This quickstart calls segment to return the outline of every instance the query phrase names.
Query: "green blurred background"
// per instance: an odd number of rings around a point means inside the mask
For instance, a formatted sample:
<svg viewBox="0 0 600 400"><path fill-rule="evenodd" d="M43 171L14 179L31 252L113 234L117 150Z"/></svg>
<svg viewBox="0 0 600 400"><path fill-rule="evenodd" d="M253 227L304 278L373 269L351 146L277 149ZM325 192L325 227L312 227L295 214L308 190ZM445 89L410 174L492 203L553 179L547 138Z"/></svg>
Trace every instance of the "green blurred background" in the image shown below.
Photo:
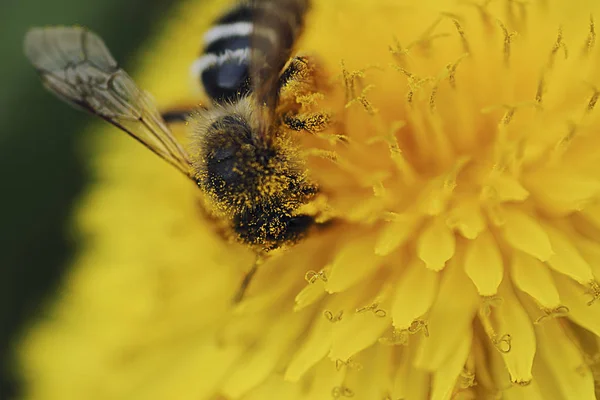
<svg viewBox="0 0 600 400"><path fill-rule="evenodd" d="M77 247L77 241L69 235L71 209L92 178L81 150L81 130L92 118L65 105L44 90L22 53L22 39L28 27L39 25L66 24L77 24L89 27L102 36L115 57L126 68L131 69L136 49L164 23L162 17L178 0L0 0L0 273L0 400L18 398L19 385L10 357L17 338L34 318L42 317L46 311L46 304L56 290Z"/></svg>

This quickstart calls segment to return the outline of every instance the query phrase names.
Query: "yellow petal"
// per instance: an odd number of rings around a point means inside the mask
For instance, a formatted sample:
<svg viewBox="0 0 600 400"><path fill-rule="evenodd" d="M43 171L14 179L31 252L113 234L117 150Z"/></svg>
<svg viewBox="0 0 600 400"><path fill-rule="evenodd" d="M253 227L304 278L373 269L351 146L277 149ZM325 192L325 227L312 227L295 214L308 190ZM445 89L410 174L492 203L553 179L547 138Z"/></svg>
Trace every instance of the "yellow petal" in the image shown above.
<svg viewBox="0 0 600 400"><path fill-rule="evenodd" d="M392 318L394 327L398 329L406 329L413 321L426 313L433 303L437 293L438 287L438 280L439 274L426 268L422 261L418 260L414 260L409 265L403 276L399 280L396 290L396 294L392 306Z"/></svg>
<svg viewBox="0 0 600 400"><path fill-rule="evenodd" d="M333 332L333 338L331 350L329 356L333 360L346 360L352 356L376 342L384 333L391 323L389 316L379 317L373 313L368 312L356 312L347 316L335 324Z"/></svg>
<svg viewBox="0 0 600 400"><path fill-rule="evenodd" d="M539 169L525 177L526 184L537 204L546 211L553 214L561 215L578 210L589 201L600 193L600 183L595 179L583 176L573 171L543 169Z"/></svg>
<svg viewBox="0 0 600 400"><path fill-rule="evenodd" d="M374 256L374 242L372 237L359 237L347 242L342 248L338 250L335 258L329 268L330 272L325 287L328 293L337 293L345 290L362 280L375 271L381 262L380 258Z"/></svg>
<svg viewBox="0 0 600 400"><path fill-rule="evenodd" d="M176 352L161 352L153 355L157 360L144 360L144 365L153 367L153 372L158 372L161 378L152 385L139 385L135 391L137 398L152 400L158 400L168 398L184 398L190 396L198 398L204 398L210 396L217 390L222 379L226 377L231 368L236 365L242 355L242 348L231 346L224 348L211 340L204 339L204 343L196 347L186 341L182 342ZM207 379L200 382L192 389L189 385L190 379L196 380L198 375L206 376ZM136 373L150 373L141 368ZM206 360L213 360L207 369ZM77 398L73 396L64 398ZM109 398L101 395L100 397Z"/></svg>
<svg viewBox="0 0 600 400"><path fill-rule="evenodd" d="M420 368L434 371L453 353L456 347L472 328L472 321L478 306L479 297L475 289L461 267L453 263L445 271L436 300L429 313L428 323L429 337L423 339L416 357L415 365Z"/></svg>
<svg viewBox="0 0 600 400"><path fill-rule="evenodd" d="M513 255L511 266L511 277L516 286L522 291L528 294L538 301L543 308L554 309L560 305L560 301L559 294L553 281L551 272L547 266L535 258L522 252L516 251Z"/></svg>
<svg viewBox="0 0 600 400"><path fill-rule="evenodd" d="M501 394L507 400L547 400L549 397L544 394L540 386L547 385L541 378L538 374L535 374L535 378L531 382L524 386L518 385L513 385Z"/></svg>
<svg viewBox="0 0 600 400"><path fill-rule="evenodd" d="M561 393L560 386L554 377L552 370L542 357L538 354L534 362L533 371L535 378L531 384L537 384L538 389L543 399L552 399L554 398L562 400L564 399Z"/></svg>
<svg viewBox="0 0 600 400"><path fill-rule="evenodd" d="M375 249L375 254L383 256L389 254L405 243L406 241L414 231L418 219L414 215L406 216L402 215L392 221L388 222L379 235Z"/></svg>
<svg viewBox="0 0 600 400"><path fill-rule="evenodd" d="M574 240L573 243L577 248L579 252L590 266L593 272L594 278L600 279L600 244L594 241L580 237Z"/></svg>
<svg viewBox="0 0 600 400"><path fill-rule="evenodd" d="M282 380L280 376L276 375L272 375L269 379L257 388L247 394L242 398L245 400L262 400L271 398L278 399L294 400L296 399L300 400L304 398L303 388L299 385Z"/></svg>
<svg viewBox="0 0 600 400"><path fill-rule="evenodd" d="M257 386L269 376L276 367L279 359L292 344L305 322L308 315L305 313L286 313L272 324L260 342L253 347L253 351L242 359L233 370L229 371L227 379L221 386L222 393L226 396L237 398Z"/></svg>
<svg viewBox="0 0 600 400"><path fill-rule="evenodd" d="M408 348L404 348L399 357L399 362L393 384L393 389L391 395L391 399L425 399L428 397L430 388L430 377L429 373L419 368L414 366L414 359L416 351L415 346L409 346Z"/></svg>
<svg viewBox="0 0 600 400"><path fill-rule="evenodd" d="M532 322L527 312L526 312L508 284L501 286L499 294L503 300L502 305L494 309L494 315L498 314L499 320L499 330L502 334L507 333L511 335L511 344L510 351L502 354L512 381L519 384L526 384L532 380L532 369L535 353L536 355L536 340Z"/></svg>
<svg viewBox="0 0 600 400"><path fill-rule="evenodd" d="M446 361L434 372L431 399L434 400L449 400L452 396L456 381L464 367L466 361L470 350L471 350L472 331L469 331L465 337L457 344L454 351Z"/></svg>
<svg viewBox="0 0 600 400"><path fill-rule="evenodd" d="M582 210L581 209L581 214L590 222L597 228L600 228L600 205L596 204L591 204L591 205Z"/></svg>
<svg viewBox="0 0 600 400"><path fill-rule="evenodd" d="M547 233L536 220L522 211L514 209L506 209L504 214L505 222L503 232L504 237L511 246L535 257L542 261L547 261L552 255L552 248Z"/></svg>
<svg viewBox="0 0 600 400"><path fill-rule="evenodd" d="M330 349L332 341L332 323L325 318L317 318L308 334L308 336L302 343L300 347L294 354L286 370L284 379L289 381L296 382L312 367L326 356Z"/></svg>
<svg viewBox="0 0 600 400"><path fill-rule="evenodd" d="M325 288L325 283L321 279L317 279L314 283L310 283L305 286L297 295L295 299L294 311L296 312L301 310L313 304L325 296L326 293Z"/></svg>
<svg viewBox="0 0 600 400"><path fill-rule="evenodd" d="M390 394L392 390L392 377L398 365L388 346L373 346L367 350L363 351L357 360L363 368L358 368L355 366L345 366L348 384L352 383L352 388L354 392L354 398L359 399L385 399L385 396Z"/></svg>
<svg viewBox="0 0 600 400"><path fill-rule="evenodd" d="M310 383L310 388L305 391L305 399L326 400L332 400L332 391L335 387L339 387L343 386L345 377L345 370L337 371L334 363L327 359L320 361L314 369L314 377Z"/></svg>
<svg viewBox="0 0 600 400"><path fill-rule="evenodd" d="M553 395L554 398L572 400L595 400L594 387L594 379L589 370L581 373L579 368L585 364L579 349L575 345L565 334L561 328L558 321L553 320L549 320L536 326L536 335L538 342L538 351L539 355L535 358L548 369L550 376L559 391Z"/></svg>
<svg viewBox="0 0 600 400"><path fill-rule="evenodd" d="M435 271L438 271L444 268L446 262L454 255L455 249L455 238L454 234L442 218L433 218L421 234L417 243L417 250L419 258L424 261L427 267Z"/></svg>
<svg viewBox="0 0 600 400"><path fill-rule="evenodd" d="M456 230L463 236L468 239L475 239L485 228L485 221L479 205L478 201L474 199L467 199L465 198L460 201L451 211L446 224L452 229Z"/></svg>
<svg viewBox="0 0 600 400"><path fill-rule="evenodd" d="M499 285L503 278L504 270L502 256L492 235L486 232L482 234L475 239L468 243L464 263L465 271L477 288L480 295L485 296L490 296L495 294Z"/></svg>
<svg viewBox="0 0 600 400"><path fill-rule="evenodd" d="M524 201L529 195L529 193L515 177L505 174L494 174L494 176L489 178L488 183L493 190L495 199L500 202L517 201Z"/></svg>
<svg viewBox="0 0 600 400"><path fill-rule="evenodd" d="M548 261L548 263L553 269L570 277L581 283L587 283L594 279L589 265L579 253L573 244L558 229L548 226L546 230L552 246L554 253Z"/></svg>
<svg viewBox="0 0 600 400"><path fill-rule="evenodd" d="M369 197L364 201L358 202L354 202L349 210L345 213L344 217L351 221L356 221L361 222L375 218L380 214L385 205L381 198L377 197Z"/></svg>
<svg viewBox="0 0 600 400"><path fill-rule="evenodd" d="M582 327L594 333L595 335L600 336L600 307L596 304L588 305L588 302L592 299L592 295L586 294L586 288L574 281L564 276L559 276L557 273L556 279L557 285L563 304L570 309L567 317Z"/></svg>

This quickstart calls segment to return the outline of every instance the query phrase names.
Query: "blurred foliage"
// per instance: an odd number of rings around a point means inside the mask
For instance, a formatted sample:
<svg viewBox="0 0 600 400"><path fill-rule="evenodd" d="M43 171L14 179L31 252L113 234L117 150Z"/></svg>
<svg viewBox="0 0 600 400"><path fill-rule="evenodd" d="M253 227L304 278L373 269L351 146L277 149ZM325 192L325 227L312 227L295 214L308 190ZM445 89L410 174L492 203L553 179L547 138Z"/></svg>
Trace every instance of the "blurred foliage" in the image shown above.
<svg viewBox="0 0 600 400"><path fill-rule="evenodd" d="M0 319L0 400L15 398L19 385L12 371L10 355L18 336L34 318L43 316L47 309L45 304L57 288L77 244L68 234L72 207L90 178L86 172L86 165L79 147L81 141L78 135L91 118L66 106L44 90L22 52L22 40L28 28L35 25L77 24L89 27L103 37L113 54L127 69L137 48L161 23L161 17L177 0L0 0L0 47L2 54L0 65Z"/></svg>

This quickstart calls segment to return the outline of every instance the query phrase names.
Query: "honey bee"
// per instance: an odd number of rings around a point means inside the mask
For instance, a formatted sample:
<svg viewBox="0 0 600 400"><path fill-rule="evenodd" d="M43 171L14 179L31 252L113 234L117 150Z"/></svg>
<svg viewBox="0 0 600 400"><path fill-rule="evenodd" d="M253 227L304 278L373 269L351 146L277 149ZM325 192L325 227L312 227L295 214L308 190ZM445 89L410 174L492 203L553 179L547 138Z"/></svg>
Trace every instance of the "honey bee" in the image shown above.
<svg viewBox="0 0 600 400"><path fill-rule="evenodd" d="M97 35L81 27L33 28L27 33L24 44L25 53L39 74L46 88L66 102L100 117L128 134L183 173L199 187L207 200L203 204L211 215L226 223L231 236L254 249L258 260L245 276L234 301L241 300L260 261L271 250L296 243L316 224L314 216L298 213L299 208L312 200L318 192L317 184L311 182L290 134L302 126L302 120L296 117L297 107L280 105L281 90L292 81L301 78L310 83L313 69L307 57L291 57L297 39L302 31L310 0L241 0L222 15L204 35L205 49L191 67L214 106L206 109L161 115L148 94L138 88L130 76L120 68L103 42ZM169 120L186 119L193 128L190 150L186 151L170 131L165 118Z"/></svg>

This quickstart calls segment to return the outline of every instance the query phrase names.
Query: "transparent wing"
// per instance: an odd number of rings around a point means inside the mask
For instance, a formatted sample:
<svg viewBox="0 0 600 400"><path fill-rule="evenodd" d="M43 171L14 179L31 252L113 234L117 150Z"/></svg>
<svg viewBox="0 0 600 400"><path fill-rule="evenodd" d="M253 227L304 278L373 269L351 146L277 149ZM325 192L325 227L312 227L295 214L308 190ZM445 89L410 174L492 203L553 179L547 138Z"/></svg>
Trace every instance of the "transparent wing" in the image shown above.
<svg viewBox="0 0 600 400"><path fill-rule="evenodd" d="M24 49L26 55L38 72L45 86L52 92L69 104L89 111L116 126L130 135L192 179L194 179L188 156L170 132L149 95L138 88L130 76L120 68L101 39L95 34L81 27L51 27L30 29L25 38Z"/></svg>
<svg viewBox="0 0 600 400"><path fill-rule="evenodd" d="M310 0L250 0L253 8L253 29L251 39L252 53L250 69L253 92L260 105L266 105L272 114L277 104L279 74L289 59L297 39L301 33L304 23L304 18L310 6Z"/></svg>

